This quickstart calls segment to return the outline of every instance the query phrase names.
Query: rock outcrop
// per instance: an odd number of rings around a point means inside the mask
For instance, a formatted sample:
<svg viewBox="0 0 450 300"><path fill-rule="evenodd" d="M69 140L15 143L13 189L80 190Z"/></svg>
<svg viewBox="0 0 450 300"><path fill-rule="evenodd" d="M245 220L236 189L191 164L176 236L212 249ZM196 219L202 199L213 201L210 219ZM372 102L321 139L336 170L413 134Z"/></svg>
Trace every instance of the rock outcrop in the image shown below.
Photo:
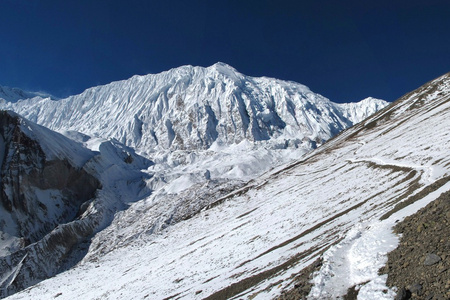
<svg viewBox="0 0 450 300"><path fill-rule="evenodd" d="M57 271L63 259L80 240L92 234L95 223L77 218L83 213L82 209L96 196L96 192L101 186L100 181L81 167L70 161L70 152L67 158L60 158L45 151L36 137L43 137L39 131L45 132L49 130L32 125L13 113L2 111L0 115L0 217L1 252L0 261L0 279L1 295L5 296L26 287L32 282L46 278ZM88 151L79 149L80 155L87 155ZM59 134L52 133L60 139L64 139ZM55 143L55 140L48 140L47 143ZM55 149L59 146L56 139ZM72 149L77 150L76 144Z"/></svg>

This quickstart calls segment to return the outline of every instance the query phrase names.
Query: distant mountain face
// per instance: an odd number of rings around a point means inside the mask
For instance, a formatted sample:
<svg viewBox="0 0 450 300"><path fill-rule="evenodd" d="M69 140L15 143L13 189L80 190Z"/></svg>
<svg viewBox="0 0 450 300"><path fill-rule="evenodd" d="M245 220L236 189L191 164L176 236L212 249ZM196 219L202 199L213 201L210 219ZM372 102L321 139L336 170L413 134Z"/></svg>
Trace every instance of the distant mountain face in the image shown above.
<svg viewBox="0 0 450 300"><path fill-rule="evenodd" d="M372 97L368 97L356 103L348 103L336 104L341 108L343 117L350 120L355 124L365 119L388 105L386 101L378 99Z"/></svg>
<svg viewBox="0 0 450 300"><path fill-rule="evenodd" d="M20 222L24 221L29 222L29 218L35 218L37 222L52 222L57 220L60 215L71 216L65 209L72 204L68 201L77 197L76 201L85 201L93 196L93 191L98 185L93 177L87 174L81 167L93 156L93 152L65 137L48 129L28 121L13 112L0 111L0 183L1 187L0 198L0 204L13 220ZM37 223L17 226L16 234L28 241L28 243L35 241L43 234L39 232ZM47 207L46 198L52 198L54 207ZM41 190L55 189L54 193L47 194ZM1 232L6 228L3 222L0 226ZM19 216L29 215L28 220ZM54 224L49 225L50 228L61 221L58 221ZM79 182L80 177L86 179ZM80 206L75 203L74 207Z"/></svg>
<svg viewBox="0 0 450 300"><path fill-rule="evenodd" d="M17 88L13 88L2 86L0 86L0 99L2 99L6 101L6 102L10 102L14 103L20 100L28 99L36 97L46 98L54 98L54 97L45 93L33 92L28 92Z"/></svg>
<svg viewBox="0 0 450 300"><path fill-rule="evenodd" d="M271 148L302 148L309 151L343 130L358 122L387 105L385 101L369 98L361 102L345 105L333 103L324 97L311 92L305 85L268 78L257 78L245 76L226 64L218 63L208 68L185 66L155 75L135 76L130 79L88 89L81 94L57 101L49 99L36 99L12 103L1 103L0 108L13 110L30 120L54 130L74 130L85 134L107 138L114 138L142 153L150 155L158 151L191 150L209 149L213 144L220 145L237 144L245 140L258 143L262 143Z"/></svg>

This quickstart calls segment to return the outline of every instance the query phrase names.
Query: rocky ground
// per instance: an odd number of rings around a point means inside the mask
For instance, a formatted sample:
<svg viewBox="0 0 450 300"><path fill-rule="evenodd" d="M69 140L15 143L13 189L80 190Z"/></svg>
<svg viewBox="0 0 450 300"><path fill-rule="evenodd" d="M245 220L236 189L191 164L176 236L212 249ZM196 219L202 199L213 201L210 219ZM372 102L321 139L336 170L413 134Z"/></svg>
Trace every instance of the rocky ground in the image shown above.
<svg viewBox="0 0 450 300"><path fill-rule="evenodd" d="M387 284L398 288L397 300L409 299L446 300L450 299L450 191L442 194L436 201L431 203L413 215L406 218L395 226L395 232L402 235L399 246L395 250L388 254L388 264L379 272L388 274Z"/></svg>
<svg viewBox="0 0 450 300"><path fill-rule="evenodd" d="M293 300L306 299L311 289L313 284L311 282L314 271L318 271L322 265L321 259L317 259L317 260L297 274L294 280L295 284L292 289L281 292L283 293L275 300Z"/></svg>

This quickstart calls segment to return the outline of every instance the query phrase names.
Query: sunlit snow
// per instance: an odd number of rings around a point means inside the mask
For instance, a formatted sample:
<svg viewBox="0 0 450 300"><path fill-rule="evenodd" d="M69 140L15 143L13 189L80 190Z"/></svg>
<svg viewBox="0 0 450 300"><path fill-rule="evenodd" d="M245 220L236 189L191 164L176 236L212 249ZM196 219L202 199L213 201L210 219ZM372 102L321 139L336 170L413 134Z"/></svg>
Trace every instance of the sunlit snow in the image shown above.
<svg viewBox="0 0 450 300"><path fill-rule="evenodd" d="M292 277L323 254L324 263L320 271L315 274L310 298L339 297L355 284L359 290L359 299L393 299L396 290L385 287L385 276L378 276L378 270L386 261L386 253L396 247L398 238L390 232L395 223L433 200L450 187L448 183L411 205L392 214L383 221L378 220L411 194L417 194L431 183L450 175L448 151L450 141L448 129L450 117L449 78L440 79L438 88L429 90L426 99L416 92L378 114L347 130L315 151L287 165L279 166L248 182L240 180L256 177L250 173L262 172L261 160L272 159L268 165L276 165L272 149L258 148L244 139L231 144L215 141L200 154L173 151L169 154L156 154L152 159L156 165L146 166L144 182L156 192L150 195L128 196L136 187L122 182L114 191L130 206L115 214L111 224L93 237L87 254L75 267L12 296L11 299L46 299L56 296L60 299L163 299L169 297L181 299L202 299L211 295L230 295L235 298L271 299L294 284ZM91 148L106 153L121 148L120 152L106 156L113 158L127 152L128 147L115 140L96 143L95 137L90 144ZM112 187L119 178L108 168L102 176ZM254 156L247 165L238 162L237 155ZM181 76L186 80L173 85L180 91L193 78ZM229 80L236 82L243 79L234 73ZM213 89L217 86L207 79L204 85ZM265 108L259 112L262 119L268 119ZM132 82L145 81L145 77L135 77ZM109 158L103 158L102 164L109 165ZM138 146L140 153L151 154ZM312 128L318 124L306 123ZM290 155L299 150L294 147ZM126 173L126 165L120 171ZM107 201L106 194L100 200Z"/></svg>

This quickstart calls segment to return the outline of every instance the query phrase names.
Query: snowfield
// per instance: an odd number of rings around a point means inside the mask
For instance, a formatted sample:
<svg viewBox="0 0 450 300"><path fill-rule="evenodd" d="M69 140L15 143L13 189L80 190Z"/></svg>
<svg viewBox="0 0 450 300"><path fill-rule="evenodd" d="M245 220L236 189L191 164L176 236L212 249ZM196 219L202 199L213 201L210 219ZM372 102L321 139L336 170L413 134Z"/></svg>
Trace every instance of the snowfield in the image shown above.
<svg viewBox="0 0 450 300"><path fill-rule="evenodd" d="M174 176L178 181L167 180L154 194L125 197L135 189L123 184L116 190L127 199L135 199L126 203L129 207L117 213L109 226L94 236L83 259L72 268L9 297L8 299L142 299L212 299L233 298L270 299L293 286L293 276L323 254L323 267L314 276L310 299L340 298L351 287L356 285L359 291L358 299L393 299L396 291L385 286L386 277L378 275L378 270L386 261L386 253L396 247L398 238L390 232L395 222L415 212L450 188L450 158L447 153L450 146L450 75L447 74L409 94L385 109L342 133L298 161L272 169L261 176L246 183L235 179L243 176L242 170L228 170L236 176L218 177L219 167L213 172L205 172L205 165L211 166L218 158L211 154L211 160L192 164L194 171L185 166L183 171L197 175ZM150 166L147 170L146 186L155 186L154 178L156 172ZM421 194L427 188L432 190L412 203L407 202L413 196ZM263 154L255 160L265 159Z"/></svg>

